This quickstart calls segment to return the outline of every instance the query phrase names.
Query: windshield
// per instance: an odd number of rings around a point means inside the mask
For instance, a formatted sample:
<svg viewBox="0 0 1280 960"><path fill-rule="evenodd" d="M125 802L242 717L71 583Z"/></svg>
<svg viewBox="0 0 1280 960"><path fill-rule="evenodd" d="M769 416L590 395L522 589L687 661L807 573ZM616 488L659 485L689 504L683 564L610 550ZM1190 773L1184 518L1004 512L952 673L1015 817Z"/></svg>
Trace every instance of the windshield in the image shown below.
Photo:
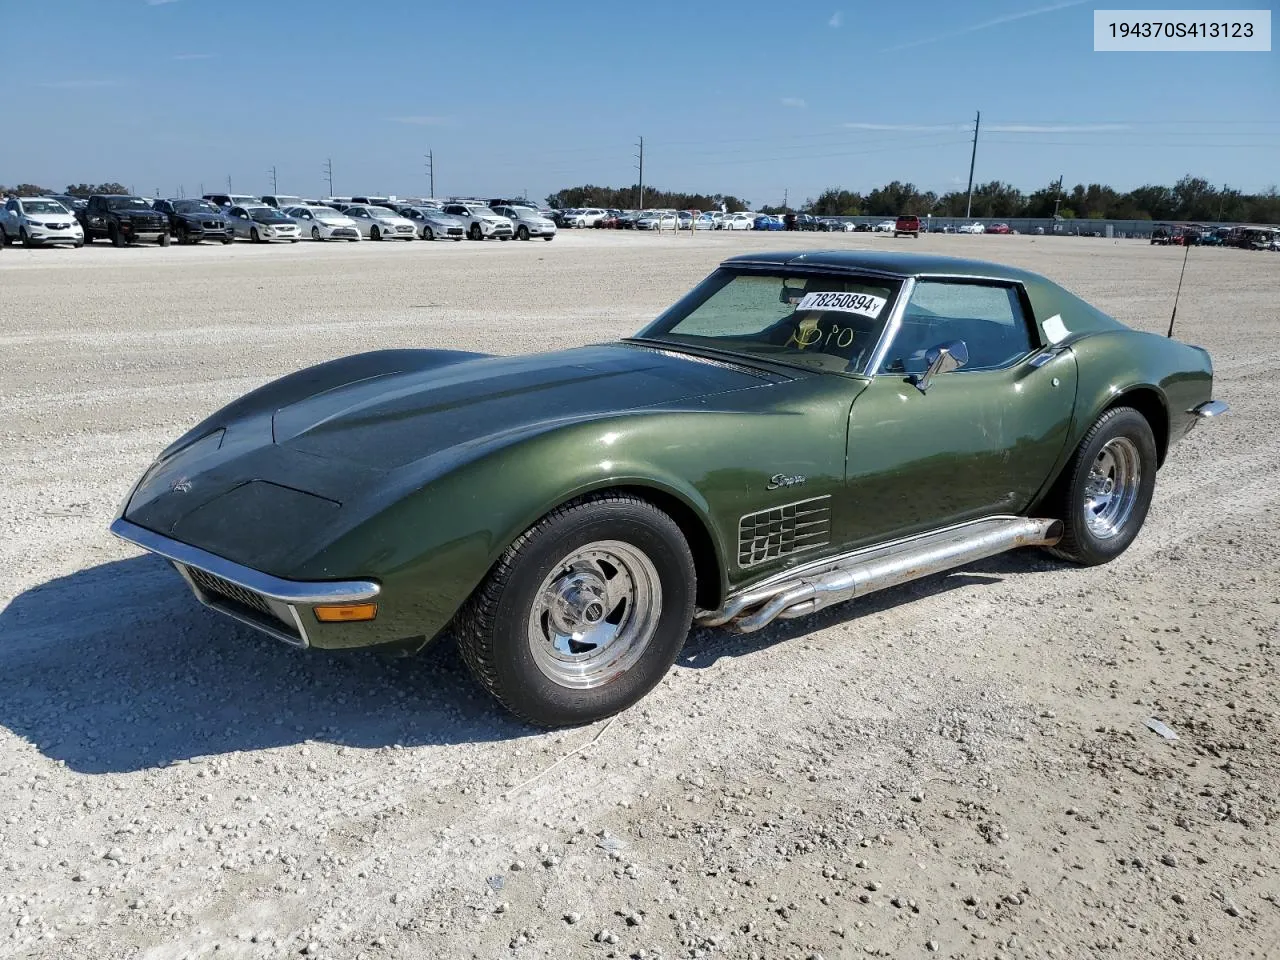
<svg viewBox="0 0 1280 960"><path fill-rule="evenodd" d="M497 214L490 208L486 206L477 206L472 208L472 217L497 217Z"/></svg>
<svg viewBox="0 0 1280 960"><path fill-rule="evenodd" d="M866 366L882 333L900 287L899 280L807 274L747 273L722 267L641 332L638 337L738 353L833 372L862 372Z"/></svg>
<svg viewBox="0 0 1280 960"><path fill-rule="evenodd" d="M290 222L291 218L274 208L268 207L255 207L248 209L249 217L258 222L268 223L271 222Z"/></svg>
<svg viewBox="0 0 1280 960"><path fill-rule="evenodd" d="M65 214L68 212L60 203L50 200L24 200L22 204L24 213L31 214L35 213L44 214Z"/></svg>
<svg viewBox="0 0 1280 960"><path fill-rule="evenodd" d="M151 204L141 198L127 197L109 197L106 202L109 209L140 210L152 210Z"/></svg>
<svg viewBox="0 0 1280 960"><path fill-rule="evenodd" d="M326 207L311 207L298 209L309 209L316 218L322 220L342 220L349 219L342 213L334 208Z"/></svg>
<svg viewBox="0 0 1280 960"><path fill-rule="evenodd" d="M378 206L372 206L368 208L372 215L377 218L389 218L398 217L399 215L390 209Z"/></svg>
<svg viewBox="0 0 1280 960"><path fill-rule="evenodd" d="M535 218L540 216L537 210L526 206L513 206L508 208L511 214L518 218Z"/></svg>
<svg viewBox="0 0 1280 960"><path fill-rule="evenodd" d="M211 204L206 201L200 200L186 200L173 203L175 212L180 213L221 214L220 209Z"/></svg>

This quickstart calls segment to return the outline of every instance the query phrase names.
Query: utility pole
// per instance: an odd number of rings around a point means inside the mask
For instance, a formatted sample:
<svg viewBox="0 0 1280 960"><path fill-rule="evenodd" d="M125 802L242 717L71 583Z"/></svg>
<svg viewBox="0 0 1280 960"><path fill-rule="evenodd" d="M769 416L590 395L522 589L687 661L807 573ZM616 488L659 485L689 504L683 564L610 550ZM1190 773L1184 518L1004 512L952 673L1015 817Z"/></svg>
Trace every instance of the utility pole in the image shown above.
<svg viewBox="0 0 1280 960"><path fill-rule="evenodd" d="M635 156L638 160L639 174L637 210L644 210L643 200L644 182L644 138L640 135L638 143L639 154Z"/></svg>
<svg viewBox="0 0 1280 960"><path fill-rule="evenodd" d="M333 171L331 158L327 158L325 163L324 172L328 182L329 190L328 196L330 197L334 196L333 189Z"/></svg>
<svg viewBox="0 0 1280 960"><path fill-rule="evenodd" d="M1053 212L1053 218L1055 222L1057 220L1058 212L1062 197L1062 193L1063 179L1064 175L1060 174L1055 199L1055 204Z"/></svg>
<svg viewBox="0 0 1280 960"><path fill-rule="evenodd" d="M783 212L784 214L788 212L788 206L789 188L784 188L784 195Z"/></svg>
<svg viewBox="0 0 1280 960"><path fill-rule="evenodd" d="M434 199L435 198L434 175L434 164L433 151L429 150L425 156L427 173L429 182L429 187L430 191L429 196Z"/></svg>
<svg viewBox="0 0 1280 960"><path fill-rule="evenodd" d="M275 196L278 192L278 184L277 169L275 165L273 165L268 172L270 177L272 188L272 195Z"/></svg>
<svg viewBox="0 0 1280 960"><path fill-rule="evenodd" d="M229 174L226 179L227 187L227 191L229 195L232 191L232 180Z"/></svg>
<svg viewBox="0 0 1280 960"><path fill-rule="evenodd" d="M1223 222L1225 207L1226 194L1229 186L1224 182L1220 195L1220 200L1218 220L1219 223Z"/></svg>
<svg viewBox="0 0 1280 960"><path fill-rule="evenodd" d="M980 121L980 111L976 113L971 160L968 183L968 197L965 218L968 219L971 215L974 170L976 161L976 151L978 140Z"/></svg>

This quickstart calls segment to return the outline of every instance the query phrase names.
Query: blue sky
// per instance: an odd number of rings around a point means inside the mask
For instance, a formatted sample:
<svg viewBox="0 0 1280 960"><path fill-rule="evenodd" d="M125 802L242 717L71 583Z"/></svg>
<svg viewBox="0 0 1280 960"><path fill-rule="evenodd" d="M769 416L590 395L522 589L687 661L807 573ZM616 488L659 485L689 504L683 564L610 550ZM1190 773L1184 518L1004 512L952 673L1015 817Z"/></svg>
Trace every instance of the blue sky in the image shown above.
<svg viewBox="0 0 1280 960"><path fill-rule="evenodd" d="M471 2L400 0L12 0L3 4L8 126L0 156L0 183L35 182L59 189L69 182L116 180L145 193L224 189L229 175L235 192L266 193L274 164L282 193L326 194L323 163L332 157L336 193L426 193L424 153L434 150L437 194L544 195L562 185L634 183L635 139L646 137L646 183L666 188L729 192L758 204L801 200L833 185L864 191L896 177L940 193L965 186L974 111L983 111L975 178L1009 180L1028 192L1064 174L1067 183L1105 182L1123 189L1193 173L1252 192L1280 180L1280 53L1093 53L1093 3L1040 0L786 3L751 0Z"/></svg>

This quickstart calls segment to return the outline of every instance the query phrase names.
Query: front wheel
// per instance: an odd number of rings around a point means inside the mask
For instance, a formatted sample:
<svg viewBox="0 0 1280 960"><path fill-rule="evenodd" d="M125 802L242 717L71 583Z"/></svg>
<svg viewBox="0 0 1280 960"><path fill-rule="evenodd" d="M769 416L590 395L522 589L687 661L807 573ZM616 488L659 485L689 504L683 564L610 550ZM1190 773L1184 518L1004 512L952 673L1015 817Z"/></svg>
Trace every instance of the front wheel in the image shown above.
<svg viewBox="0 0 1280 960"><path fill-rule="evenodd" d="M517 229L517 237L522 241L528 241L530 237L528 228L522 225Z"/></svg>
<svg viewBox="0 0 1280 960"><path fill-rule="evenodd" d="M224 245L229 245L233 243L235 239L233 235L224 238L221 242Z"/></svg>
<svg viewBox="0 0 1280 960"><path fill-rule="evenodd" d="M378 241L382 239L382 236L379 228L376 225L372 227L371 226L370 237L371 240Z"/></svg>
<svg viewBox="0 0 1280 960"><path fill-rule="evenodd" d="M321 241L321 235L317 225L311 228L311 237L313 241Z"/></svg>
<svg viewBox="0 0 1280 960"><path fill-rule="evenodd" d="M122 235L118 228L114 224L109 227L108 235L110 241L116 248L124 247L127 242L126 238Z"/></svg>
<svg viewBox="0 0 1280 960"><path fill-rule="evenodd" d="M581 724L610 716L634 704L660 682L679 653L691 625L695 595L695 570L687 543L675 521L648 502L626 495L600 495L557 508L520 536L504 554L458 615L456 629L460 651L474 675L507 709L528 722L548 727Z"/></svg>
<svg viewBox="0 0 1280 960"><path fill-rule="evenodd" d="M554 238L553 235L547 235L543 237L544 242L545 241L550 241Z"/></svg>
<svg viewBox="0 0 1280 960"><path fill-rule="evenodd" d="M259 233L256 228L252 228L250 234L250 238L252 242L257 243L261 243L263 242Z"/></svg>
<svg viewBox="0 0 1280 960"><path fill-rule="evenodd" d="M434 241L435 237L431 227L428 226L423 229L422 239L429 241Z"/></svg>
<svg viewBox="0 0 1280 960"><path fill-rule="evenodd" d="M157 239L158 246L166 247L170 245L170 236L167 230L165 232L161 233Z"/></svg>
<svg viewBox="0 0 1280 960"><path fill-rule="evenodd" d="M1052 550L1053 554L1085 566L1103 564L1120 555L1132 542L1143 525L1153 496L1158 456L1153 432L1146 418L1132 407L1116 407L1104 413L1085 435L1050 497L1050 514L1063 521L1064 535Z"/></svg>
<svg viewBox="0 0 1280 960"><path fill-rule="evenodd" d="M480 241L482 238L481 228L476 224L472 224L468 233L469 239L476 241Z"/></svg>

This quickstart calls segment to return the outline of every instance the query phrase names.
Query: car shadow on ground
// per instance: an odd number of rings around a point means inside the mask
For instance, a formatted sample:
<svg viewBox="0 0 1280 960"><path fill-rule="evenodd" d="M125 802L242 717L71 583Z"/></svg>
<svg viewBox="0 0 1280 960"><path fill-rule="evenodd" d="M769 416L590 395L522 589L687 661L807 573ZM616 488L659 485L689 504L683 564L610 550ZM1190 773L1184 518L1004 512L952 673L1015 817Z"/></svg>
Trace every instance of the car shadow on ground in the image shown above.
<svg viewBox="0 0 1280 960"><path fill-rule="evenodd" d="M397 660L371 651L302 651L283 645L200 606L167 562L144 556L85 569L24 591L0 612L0 724L74 771L93 774L141 771L195 758L319 741L360 748L493 742L533 735L539 731L508 716L471 678L448 637L416 656ZM722 658L753 653L834 624L854 620L927 595L1001 581L1003 576L1055 569L1056 563L1025 550L915 582L744 636L724 629L694 630L676 663L706 669Z"/></svg>
<svg viewBox="0 0 1280 960"><path fill-rule="evenodd" d="M677 665L697 669L709 668L725 657L737 657L753 653L838 624L847 624L923 598L1002 582L1006 576L1048 572L1061 568L1062 563L1037 550L1020 550L999 555L946 572L927 577L830 607L811 615L789 620L779 619L758 632L747 634L738 633L729 628L704 628L693 631L676 661Z"/></svg>
<svg viewBox="0 0 1280 960"><path fill-rule="evenodd" d="M159 767L191 758L285 746L313 740L364 748L486 742L528 736L538 731L509 717L469 676L450 639L443 639L415 658L395 659L370 651L301 651L274 641L200 606L169 564L152 557L139 557L86 569L26 590L0 612L0 724L33 744L41 753L83 773L129 772Z"/></svg>

